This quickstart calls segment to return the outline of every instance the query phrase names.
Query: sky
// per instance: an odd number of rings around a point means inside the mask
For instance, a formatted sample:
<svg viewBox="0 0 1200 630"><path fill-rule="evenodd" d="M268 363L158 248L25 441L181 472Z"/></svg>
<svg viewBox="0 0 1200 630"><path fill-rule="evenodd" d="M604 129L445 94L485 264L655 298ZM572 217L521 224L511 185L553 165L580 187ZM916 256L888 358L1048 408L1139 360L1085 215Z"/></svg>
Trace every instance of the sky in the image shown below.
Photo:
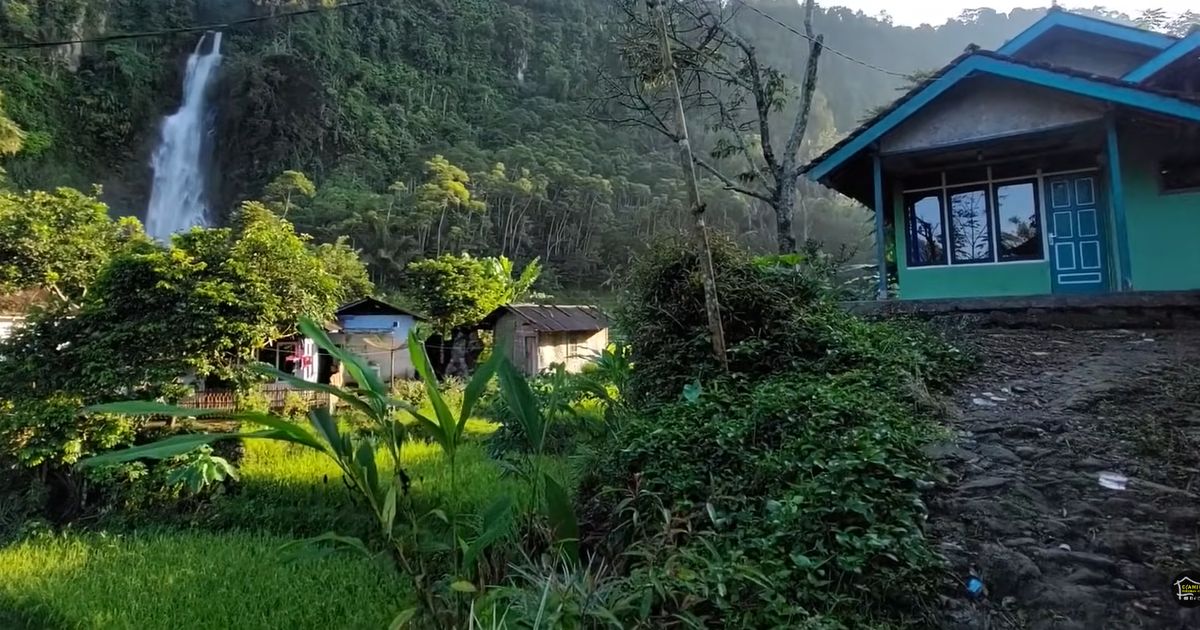
<svg viewBox="0 0 1200 630"><path fill-rule="evenodd" d="M1007 12L1016 7L1032 8L1049 6L1051 1L1027 0L1023 1L993 0L829 0L818 4L832 6L839 5L862 11L870 15L877 15L882 11L887 11L897 24L914 26L926 23L938 25L959 14L965 9L987 6L999 12ZM1094 0L1090 2L1072 2L1068 1L1059 2L1064 8L1089 7L1097 5L1135 15L1147 8L1161 8L1172 14L1178 14L1190 8L1194 10L1199 3L1195 0Z"/></svg>

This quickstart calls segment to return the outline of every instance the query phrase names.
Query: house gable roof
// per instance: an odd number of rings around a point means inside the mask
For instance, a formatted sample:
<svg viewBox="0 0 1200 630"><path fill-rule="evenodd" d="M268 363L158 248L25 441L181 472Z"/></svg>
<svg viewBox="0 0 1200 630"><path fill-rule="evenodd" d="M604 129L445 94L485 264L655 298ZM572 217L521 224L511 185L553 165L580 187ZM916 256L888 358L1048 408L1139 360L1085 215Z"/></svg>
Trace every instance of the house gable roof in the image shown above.
<svg viewBox="0 0 1200 630"><path fill-rule="evenodd" d="M1043 18L1002 46L996 51L1003 55L1011 56L1057 30L1066 29L1096 36L1104 37L1159 50L1163 50L1173 45L1177 38L1163 34L1098 18L1052 8Z"/></svg>
<svg viewBox="0 0 1200 630"><path fill-rule="evenodd" d="M412 312L405 310L373 297L367 297L341 306L335 313L336 318L348 315L404 315L411 316L417 319L423 319Z"/></svg>
<svg viewBox="0 0 1200 630"><path fill-rule="evenodd" d="M1193 53L1200 58L1200 30L1196 30L1176 42L1145 63L1124 76L1123 80L1134 83L1143 83L1151 79L1164 70Z"/></svg>
<svg viewBox="0 0 1200 630"><path fill-rule="evenodd" d="M494 324L502 315L512 313L539 332L598 332L608 328L608 319L597 307L582 305L554 305L512 304L501 307L485 318L484 323Z"/></svg>
<svg viewBox="0 0 1200 630"><path fill-rule="evenodd" d="M1200 122L1200 103L1178 94L1152 89L1125 81L1063 68L1014 59L1003 54L975 49L969 50L940 70L803 168L811 179L823 182L849 160L965 78L978 74L986 74L1050 88L1065 92L1115 103L1178 118Z"/></svg>

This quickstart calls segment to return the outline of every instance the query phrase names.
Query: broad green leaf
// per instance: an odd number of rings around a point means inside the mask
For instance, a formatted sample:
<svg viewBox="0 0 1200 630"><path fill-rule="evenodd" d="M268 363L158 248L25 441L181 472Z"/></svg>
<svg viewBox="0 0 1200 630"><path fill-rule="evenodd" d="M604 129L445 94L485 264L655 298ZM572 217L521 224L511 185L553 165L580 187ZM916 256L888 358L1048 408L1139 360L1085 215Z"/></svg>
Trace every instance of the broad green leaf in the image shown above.
<svg viewBox="0 0 1200 630"><path fill-rule="evenodd" d="M387 399L388 389L379 378L377 373L368 366L362 358L336 345L322 327L310 318L305 317L300 320L298 328L304 335L312 339L320 347L324 349L341 362L360 387L366 388L378 400Z"/></svg>
<svg viewBox="0 0 1200 630"><path fill-rule="evenodd" d="M418 608L414 607L405 610L399 613L393 620L389 626L389 630L401 630L404 628L408 627L409 623L415 618L419 610Z"/></svg>
<svg viewBox="0 0 1200 630"><path fill-rule="evenodd" d="M314 408L309 411L310 422L329 445L333 452L343 459L350 459L351 453L345 452L344 444L337 426L328 409L322 408Z"/></svg>
<svg viewBox="0 0 1200 630"><path fill-rule="evenodd" d="M570 562L577 564L579 560L579 534L578 525L571 500L566 492L558 482L548 474L544 475L545 487L546 515L555 534L555 538L565 559Z"/></svg>
<svg viewBox="0 0 1200 630"><path fill-rule="evenodd" d="M477 591L476 587L471 582L464 580L459 580L451 583L450 588L454 591L462 593L473 593Z"/></svg>
<svg viewBox="0 0 1200 630"><path fill-rule="evenodd" d="M330 385L310 382L266 364L256 363L250 367L257 372L275 378L301 390L322 392L333 396L369 415L374 415L375 411L373 407L352 392L348 390Z"/></svg>
<svg viewBox="0 0 1200 630"><path fill-rule="evenodd" d="M139 416L200 417L219 415L229 415L233 410L208 410L175 406L153 401L125 401L93 405L85 408L84 412Z"/></svg>
<svg viewBox="0 0 1200 630"><path fill-rule="evenodd" d="M398 484L394 482L388 489L383 506L383 513L382 513L384 533L390 538L394 529L394 524L397 511L397 488Z"/></svg>
<svg viewBox="0 0 1200 630"><path fill-rule="evenodd" d="M241 422L259 424L276 430L291 437L293 442L303 445L318 451L326 452L325 446L303 427L281 417L259 412L243 412L234 415L234 419Z"/></svg>
<svg viewBox="0 0 1200 630"><path fill-rule="evenodd" d="M504 356L498 345L493 347L492 355L486 363L479 365L465 389L457 431L460 437L467 421L471 417L474 407L484 392L488 384L494 376L500 362Z"/></svg>
<svg viewBox="0 0 1200 630"><path fill-rule="evenodd" d="M343 550L357 553L371 559L373 555L361 539L337 534L333 532L328 532L318 536L290 542L280 547L279 551L288 555L290 560L298 559L306 553L310 553L324 545L336 550Z"/></svg>
<svg viewBox="0 0 1200 630"><path fill-rule="evenodd" d="M534 453L539 455L544 451L546 425L540 409L527 380L509 361L503 359L498 368L501 393L531 448Z"/></svg>
<svg viewBox="0 0 1200 630"><path fill-rule="evenodd" d="M358 445L355 457L356 462L366 475L367 486L372 495L371 500L373 505L379 506L384 497L379 481L378 470L375 458L375 449L372 440L362 440Z"/></svg>
<svg viewBox="0 0 1200 630"><path fill-rule="evenodd" d="M422 344L414 331L410 331L408 338L411 359L416 370L424 383L427 395L434 409L437 420L446 439L442 444L448 453L453 451L457 445L457 420L453 415L438 388L438 384L423 343Z"/></svg>
<svg viewBox="0 0 1200 630"><path fill-rule="evenodd" d="M454 447L450 442L451 436L446 433L442 425L433 421L420 412L412 405L404 401L394 400L393 404L407 412L423 427L431 433L434 438L445 451L448 452Z"/></svg>
<svg viewBox="0 0 1200 630"><path fill-rule="evenodd" d="M202 446L223 440L245 438L277 438L278 434L275 430L257 433L212 433L176 435L157 442L106 453L81 460L78 464L81 468L129 462L141 459L165 459L186 454Z"/></svg>
<svg viewBox="0 0 1200 630"><path fill-rule="evenodd" d="M514 502L511 496L505 495L500 497L485 510L482 516L481 532L466 548L463 559L464 565L470 569L474 564L479 555L507 532L511 526Z"/></svg>

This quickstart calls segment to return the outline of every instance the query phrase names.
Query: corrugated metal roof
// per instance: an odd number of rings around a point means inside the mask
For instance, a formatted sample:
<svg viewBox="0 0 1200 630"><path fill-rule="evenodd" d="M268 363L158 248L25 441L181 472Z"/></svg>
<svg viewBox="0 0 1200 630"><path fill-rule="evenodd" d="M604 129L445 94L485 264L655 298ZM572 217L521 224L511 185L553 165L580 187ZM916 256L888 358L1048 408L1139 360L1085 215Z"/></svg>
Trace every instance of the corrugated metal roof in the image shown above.
<svg viewBox="0 0 1200 630"><path fill-rule="evenodd" d="M341 306L335 313L336 316L350 315L391 314L412 316L417 319L424 319L416 314L373 297L367 297Z"/></svg>
<svg viewBox="0 0 1200 630"><path fill-rule="evenodd" d="M582 305L551 305L518 304L503 306L486 319L493 321L505 312L512 313L518 316L539 332L576 332L599 331L609 327L608 318L597 307Z"/></svg>

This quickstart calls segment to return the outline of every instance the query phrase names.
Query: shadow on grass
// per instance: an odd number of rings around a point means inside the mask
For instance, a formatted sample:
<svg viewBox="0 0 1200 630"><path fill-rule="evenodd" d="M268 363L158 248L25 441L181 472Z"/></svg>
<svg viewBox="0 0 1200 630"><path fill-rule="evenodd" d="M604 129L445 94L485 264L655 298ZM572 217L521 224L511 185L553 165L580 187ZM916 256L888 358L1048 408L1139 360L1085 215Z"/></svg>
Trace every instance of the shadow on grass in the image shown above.
<svg viewBox="0 0 1200 630"><path fill-rule="evenodd" d="M64 630L71 627L70 622L41 598L33 598L19 599L0 593L0 628L7 630Z"/></svg>

